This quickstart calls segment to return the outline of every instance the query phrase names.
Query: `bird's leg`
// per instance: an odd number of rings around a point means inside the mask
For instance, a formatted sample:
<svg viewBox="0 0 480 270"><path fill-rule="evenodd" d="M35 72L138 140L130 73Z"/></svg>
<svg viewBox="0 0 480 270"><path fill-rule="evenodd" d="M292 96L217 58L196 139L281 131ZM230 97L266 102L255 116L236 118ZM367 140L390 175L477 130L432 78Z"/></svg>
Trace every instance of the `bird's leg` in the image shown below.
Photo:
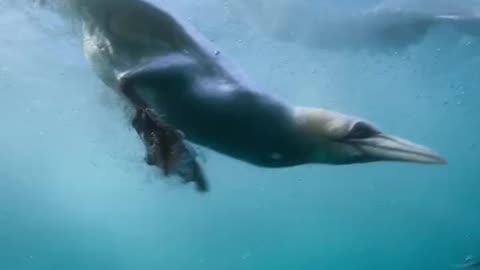
<svg viewBox="0 0 480 270"><path fill-rule="evenodd" d="M197 67L190 58L180 54L174 54L166 56L158 57L147 63L138 66L122 74L119 79L120 83L119 86L120 90L136 108L136 114L132 123L137 132L142 138L147 149L145 161L149 164L161 168L166 176L176 174L183 178L185 182L195 182L199 191L208 191L207 183L200 166L197 161L195 153L184 139L183 134L173 126L169 125L156 111L148 106L148 99L142 96L137 90L139 85L146 86L153 91L168 91L168 89L160 89L167 85L184 85L190 81L193 69ZM175 90L182 91L181 87Z"/></svg>
<svg viewBox="0 0 480 270"><path fill-rule="evenodd" d="M161 164L161 160L158 154L160 150L158 149L160 145L158 140L154 138L158 137L157 136L156 133L153 132L148 135L148 137L144 137L144 141L146 148L146 155L144 159L147 164L153 166L158 165L156 164Z"/></svg>
<svg viewBox="0 0 480 270"><path fill-rule="evenodd" d="M147 164L151 166L152 166L156 165L157 161L156 162L155 151L150 147L149 149L147 146L147 153L144 159Z"/></svg>
<svg viewBox="0 0 480 270"><path fill-rule="evenodd" d="M202 168L197 160L193 157L189 155L188 155L186 160L183 161L187 164L181 167L178 173L184 180L186 182L194 182L198 191L203 192L207 192L209 189L208 183L204 174Z"/></svg>
<svg viewBox="0 0 480 270"><path fill-rule="evenodd" d="M146 155L144 159L147 164L161 167L166 175L168 174L170 170L168 164L169 154L171 151L171 142L167 141L168 134L175 130L174 128L166 124L161 118L154 116L150 109L137 109L136 114L132 122L133 126L141 138L146 148Z"/></svg>
<svg viewBox="0 0 480 270"><path fill-rule="evenodd" d="M168 124L151 109L138 109L132 124L142 139L146 148L147 152L145 159L146 163L161 168L165 176L169 176L175 174L181 177L186 183L190 182L194 182L198 190L202 192L208 191L208 184L201 168L201 167L196 159L196 155L191 146L183 139L183 134L174 127Z"/></svg>

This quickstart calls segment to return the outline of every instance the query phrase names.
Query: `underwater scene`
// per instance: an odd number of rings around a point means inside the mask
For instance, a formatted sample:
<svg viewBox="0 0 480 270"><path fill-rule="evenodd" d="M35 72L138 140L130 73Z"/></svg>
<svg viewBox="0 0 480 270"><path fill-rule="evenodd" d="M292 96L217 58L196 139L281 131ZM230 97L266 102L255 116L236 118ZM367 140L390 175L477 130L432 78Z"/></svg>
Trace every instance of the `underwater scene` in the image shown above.
<svg viewBox="0 0 480 270"><path fill-rule="evenodd" d="M41 270L152 269L187 270L340 269L379 270L480 269L480 75L480 0L334 0L0 0L0 150L0 270Z"/></svg>

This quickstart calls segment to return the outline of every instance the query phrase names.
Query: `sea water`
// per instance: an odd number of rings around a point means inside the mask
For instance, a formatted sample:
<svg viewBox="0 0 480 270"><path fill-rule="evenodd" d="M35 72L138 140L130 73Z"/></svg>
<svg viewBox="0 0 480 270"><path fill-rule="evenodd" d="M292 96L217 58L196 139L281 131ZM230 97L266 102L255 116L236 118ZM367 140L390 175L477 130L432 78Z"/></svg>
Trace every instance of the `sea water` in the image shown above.
<svg viewBox="0 0 480 270"><path fill-rule="evenodd" d="M323 107L367 118L387 132L427 145L448 158L446 167L395 163L379 163L343 166L314 165L272 170L254 167L202 148L203 164L212 188L209 194L197 194L193 188L162 177L160 172L143 163L144 148L126 118L124 103L99 81L84 58L78 40L66 22L53 14L38 9L26 0L0 0L0 226L0 270L67 269L166 269L171 270L234 269L379 269L448 269L469 254L480 256L480 117L480 38L441 28L428 33L424 40L398 52L380 53L318 49L294 42L279 41L264 31L257 15L283 20L295 15L298 20L321 15L325 6L341 5L339 9L354 12L378 2L322 1L277 1L163 0L156 3L167 5L192 24L269 92L298 104ZM287 13L293 7L298 7L297 14Z"/></svg>

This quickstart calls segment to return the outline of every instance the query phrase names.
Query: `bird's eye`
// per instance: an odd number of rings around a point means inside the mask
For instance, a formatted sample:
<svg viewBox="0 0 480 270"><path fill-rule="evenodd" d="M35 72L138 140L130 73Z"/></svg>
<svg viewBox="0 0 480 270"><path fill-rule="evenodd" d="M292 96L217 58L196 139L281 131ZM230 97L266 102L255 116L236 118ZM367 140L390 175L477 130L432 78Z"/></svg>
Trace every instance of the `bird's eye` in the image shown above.
<svg viewBox="0 0 480 270"><path fill-rule="evenodd" d="M364 122L358 122L353 125L353 126L347 136L346 139L362 139L372 137L379 134L381 133L376 129L370 125Z"/></svg>

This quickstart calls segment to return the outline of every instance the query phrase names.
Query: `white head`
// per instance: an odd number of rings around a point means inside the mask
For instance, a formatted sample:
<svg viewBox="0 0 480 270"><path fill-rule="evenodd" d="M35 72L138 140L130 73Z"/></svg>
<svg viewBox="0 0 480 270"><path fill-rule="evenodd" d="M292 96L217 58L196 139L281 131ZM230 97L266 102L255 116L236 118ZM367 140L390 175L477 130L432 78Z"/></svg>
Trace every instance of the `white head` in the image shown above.
<svg viewBox="0 0 480 270"><path fill-rule="evenodd" d="M363 120L331 111L321 109L300 107L296 109L295 116L296 122L306 139L312 146L312 163L342 164L361 163L379 161L400 161L420 163L441 164L446 163L446 160L429 149L405 140L384 134L372 125Z"/></svg>

